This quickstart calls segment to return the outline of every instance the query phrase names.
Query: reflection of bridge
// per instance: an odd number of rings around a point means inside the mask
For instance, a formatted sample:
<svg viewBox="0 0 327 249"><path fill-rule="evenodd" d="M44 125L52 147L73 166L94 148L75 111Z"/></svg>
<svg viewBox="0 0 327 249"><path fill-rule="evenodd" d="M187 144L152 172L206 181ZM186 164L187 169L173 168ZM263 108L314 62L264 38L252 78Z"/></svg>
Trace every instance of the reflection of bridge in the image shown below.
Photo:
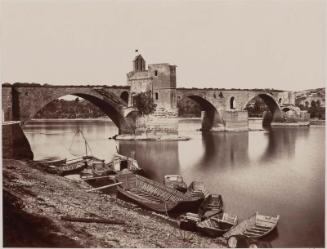
<svg viewBox="0 0 327 249"><path fill-rule="evenodd" d="M40 110L49 103L54 100L66 95L74 95L85 99L89 101L100 108L105 114L109 116L119 129L119 133L133 133L135 129L135 116L136 110L127 103L130 92L129 86L114 87L106 86L56 86L33 84L19 84L9 85L2 85L2 101L4 120L9 121L15 120L25 122L31 119ZM185 97L190 98L199 104L204 112L204 117L202 125L204 129L213 129L220 126L228 126L233 123L242 126L247 126L247 113L244 109L249 101L258 96L262 98L272 112L276 117L281 111L280 105L294 105L294 95L290 92L286 92L274 90L237 90L215 89L191 89L177 88L175 91L178 101Z"/></svg>

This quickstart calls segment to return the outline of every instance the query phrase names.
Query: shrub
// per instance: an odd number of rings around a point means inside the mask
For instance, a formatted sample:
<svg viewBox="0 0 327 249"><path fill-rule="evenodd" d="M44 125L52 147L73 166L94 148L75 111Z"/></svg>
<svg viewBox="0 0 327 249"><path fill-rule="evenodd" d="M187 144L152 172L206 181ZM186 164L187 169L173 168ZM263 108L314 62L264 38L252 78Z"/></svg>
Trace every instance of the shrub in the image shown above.
<svg viewBox="0 0 327 249"><path fill-rule="evenodd" d="M150 91L146 91L148 92L142 92L138 94L135 95L133 99L134 99L134 105L139 111L142 115L147 115L153 113L156 109L156 104L155 104Z"/></svg>

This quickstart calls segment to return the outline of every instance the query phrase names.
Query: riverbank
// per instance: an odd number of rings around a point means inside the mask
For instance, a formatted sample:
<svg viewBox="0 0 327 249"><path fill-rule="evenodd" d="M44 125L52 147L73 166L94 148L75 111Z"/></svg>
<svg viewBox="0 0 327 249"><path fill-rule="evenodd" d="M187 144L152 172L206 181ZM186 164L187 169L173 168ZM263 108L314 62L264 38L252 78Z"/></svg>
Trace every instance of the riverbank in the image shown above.
<svg viewBox="0 0 327 249"><path fill-rule="evenodd" d="M311 119L310 121L310 125L325 126L325 120L323 120Z"/></svg>
<svg viewBox="0 0 327 249"><path fill-rule="evenodd" d="M39 122L48 121L80 121L107 121L112 122L112 121L109 117L105 116L101 117L95 118L43 118L31 119L31 121Z"/></svg>
<svg viewBox="0 0 327 249"><path fill-rule="evenodd" d="M139 135L135 135L121 134L123 135L118 135L113 137L112 139L124 141L187 141L191 139L190 137L174 135L168 135L170 134L164 135L157 135L151 134Z"/></svg>
<svg viewBox="0 0 327 249"><path fill-rule="evenodd" d="M117 199L113 196L97 192L89 193L85 190L92 188L84 182L71 180L63 177L46 173L38 169L30 162L11 160L3 160L3 176L4 246L10 247L129 247L223 247L219 240L206 237L179 229L175 221L166 217L157 215L149 211L144 210L135 205ZM101 218L119 220L125 224L108 224L73 222L62 220L61 216L70 216L84 218Z"/></svg>

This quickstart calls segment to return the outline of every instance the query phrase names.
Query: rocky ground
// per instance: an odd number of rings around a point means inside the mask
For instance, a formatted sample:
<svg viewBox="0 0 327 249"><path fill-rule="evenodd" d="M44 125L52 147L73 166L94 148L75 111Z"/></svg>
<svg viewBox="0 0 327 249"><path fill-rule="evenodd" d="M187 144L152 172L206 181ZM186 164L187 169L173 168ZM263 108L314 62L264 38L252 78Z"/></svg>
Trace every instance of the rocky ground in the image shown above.
<svg viewBox="0 0 327 249"><path fill-rule="evenodd" d="M22 246L27 247L156 247L224 247L219 239L208 238L195 233L180 230L173 220L142 209L132 204L119 200L113 195L109 195L98 191L94 192L85 192L92 187L81 181L76 181L44 172L36 167L33 163L13 160L3 160L3 190L4 246L18 247ZM65 221L61 216L69 216L84 218L103 218L123 221L125 224L112 224L88 223Z"/></svg>

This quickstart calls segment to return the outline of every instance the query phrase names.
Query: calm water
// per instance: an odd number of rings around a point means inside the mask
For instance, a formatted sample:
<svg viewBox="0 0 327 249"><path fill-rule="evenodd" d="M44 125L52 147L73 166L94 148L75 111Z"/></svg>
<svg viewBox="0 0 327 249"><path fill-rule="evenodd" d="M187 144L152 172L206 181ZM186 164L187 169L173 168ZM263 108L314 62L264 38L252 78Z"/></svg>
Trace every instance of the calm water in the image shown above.
<svg viewBox="0 0 327 249"><path fill-rule="evenodd" d="M118 133L113 123L105 120L75 121L33 121L26 125L24 130L31 145L36 159L43 159L49 157L65 157L70 158L77 154L81 154L83 149L83 141L78 135L73 139L75 128L80 128L86 137L94 155L109 161L117 147L119 152L128 156L134 154L140 165L145 171L147 176L161 182L165 174L181 174L187 183L196 180L203 181L211 192L222 194L226 211L243 219L251 215L256 211L269 215L281 214L281 218L277 231L266 238L273 247L324 247L324 215L325 143L325 127L295 128L278 128L268 131L239 132L231 133L214 133L202 134L194 130L200 127L200 120L180 120L180 134L190 136L191 141L169 142L117 142L107 138Z"/></svg>

